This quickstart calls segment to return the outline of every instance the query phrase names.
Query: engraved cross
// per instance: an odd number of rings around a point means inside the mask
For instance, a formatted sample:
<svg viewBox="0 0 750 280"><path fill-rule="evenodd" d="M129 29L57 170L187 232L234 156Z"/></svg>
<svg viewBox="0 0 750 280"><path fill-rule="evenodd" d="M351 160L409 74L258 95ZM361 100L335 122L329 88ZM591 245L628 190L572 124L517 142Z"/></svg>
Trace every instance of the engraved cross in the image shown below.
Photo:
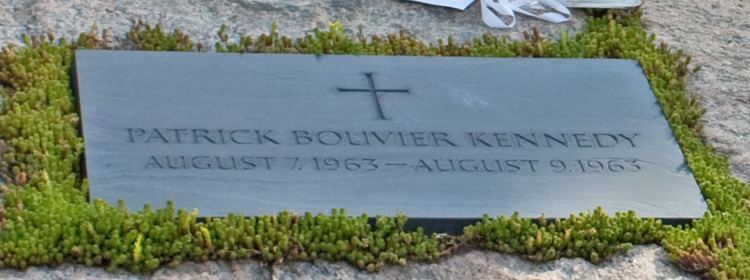
<svg viewBox="0 0 750 280"><path fill-rule="evenodd" d="M379 89L375 87L375 83L373 77L373 73L364 73L369 83L369 88L363 89L341 88L336 88L341 92L370 92L374 100L377 114L379 119L384 120L388 120L388 119L383 110L380 93L403 93L410 94L409 89Z"/></svg>

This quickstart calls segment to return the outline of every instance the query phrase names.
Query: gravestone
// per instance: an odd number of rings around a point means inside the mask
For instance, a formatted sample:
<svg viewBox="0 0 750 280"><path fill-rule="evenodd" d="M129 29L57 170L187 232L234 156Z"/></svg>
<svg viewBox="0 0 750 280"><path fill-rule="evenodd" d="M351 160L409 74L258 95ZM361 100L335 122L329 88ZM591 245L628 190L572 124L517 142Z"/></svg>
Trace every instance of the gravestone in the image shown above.
<svg viewBox="0 0 750 280"><path fill-rule="evenodd" d="M517 211L524 217L564 217L601 206L608 212L634 210L641 216L677 221L701 217L707 207L643 73L635 61L604 59L522 59L183 53L77 50L75 69L85 145L85 170L90 183L90 198L114 202L123 198L130 210L138 210L146 203L157 206L171 199L178 208L199 208L202 216L222 216L232 212L248 215L272 214L285 210L296 212L327 212L333 208L346 208L349 214L392 215L402 212L426 225L449 231L485 215L510 215Z"/></svg>

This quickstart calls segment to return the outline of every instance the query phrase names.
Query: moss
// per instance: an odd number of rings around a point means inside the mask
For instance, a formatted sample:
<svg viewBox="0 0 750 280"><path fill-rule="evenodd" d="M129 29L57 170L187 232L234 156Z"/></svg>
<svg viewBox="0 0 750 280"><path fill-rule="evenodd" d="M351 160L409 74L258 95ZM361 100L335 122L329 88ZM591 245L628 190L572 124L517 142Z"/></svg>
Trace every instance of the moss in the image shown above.
<svg viewBox="0 0 750 280"><path fill-rule="evenodd" d="M571 216L567 219L548 221L542 217L538 223L517 216L489 218L467 227L461 236L429 235L420 230L404 231L405 216L377 217L374 225L368 224L368 216L351 217L343 210L334 210L327 215L281 213L272 216L244 217L234 215L197 221L198 211L176 210L171 203L154 211L148 204L139 212L129 212L122 203L113 207L99 200L89 204L85 199L87 187L78 170L82 146L68 73L73 48L110 48L106 35L99 37L95 31L81 35L75 43L53 42L52 36L23 39L26 47L6 47L0 56L0 80L4 101L0 113L1 175L11 185L2 187L4 207L0 209L0 266L24 268L30 265L51 264L66 261L146 272L164 264L176 265L185 260L236 259L250 258L276 263L292 260L345 260L361 268L373 271L386 264L404 264L408 261L434 261L464 246L480 247L501 252L518 254L532 260L543 261L563 257L581 257L596 262L636 244L659 243L668 250L676 264L688 271L719 279L750 279L750 190L730 175L727 160L717 155L699 137L701 108L684 94L684 78L689 72L690 57L663 44L655 45L655 37L644 32L637 12L610 13L589 17L585 30L573 36L563 33L558 41L547 40L537 32L527 33L525 40L515 41L488 35L465 42L457 42L450 38L429 44L403 33L380 36L347 36L340 24L334 24L327 30L316 30L303 38L293 39L280 35L274 26L270 34L258 36L240 36L238 41L231 41L225 26L217 34L220 40L214 47L220 52L255 52L453 56L592 58L596 57L629 58L639 61L709 205L709 213L686 227L663 226L660 221L639 219L632 211L608 216L600 209ZM128 35L129 47L147 50L198 51L203 49L178 30L166 34L160 27L137 21Z"/></svg>

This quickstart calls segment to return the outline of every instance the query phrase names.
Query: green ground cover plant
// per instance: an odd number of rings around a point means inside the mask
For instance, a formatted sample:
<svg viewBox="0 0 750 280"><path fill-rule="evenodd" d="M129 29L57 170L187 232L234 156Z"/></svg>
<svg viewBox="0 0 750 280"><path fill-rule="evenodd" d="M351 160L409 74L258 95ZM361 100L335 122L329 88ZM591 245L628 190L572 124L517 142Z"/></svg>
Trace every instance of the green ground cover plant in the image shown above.
<svg viewBox="0 0 750 280"><path fill-rule="evenodd" d="M750 279L750 189L730 175L727 160L717 154L701 140L699 119L704 110L685 94L684 81L689 69L690 57L663 44L655 45L655 37L644 31L637 11L590 15L584 30L573 36L561 32L558 40L545 39L535 30L519 42L488 35L465 42L457 42L450 38L429 45L405 33L367 36L362 32L350 37L338 23L325 30L317 30L300 39L285 38L273 27L271 33L258 36L243 36L233 41L224 26L219 31L214 51L328 54L591 58L625 58L638 60L643 69L710 208L702 218L685 227L665 226L658 220L638 218L634 212L606 215L603 208L572 215L566 219L547 220L543 216L537 222L517 217L484 217L479 223L465 227L463 235L425 234L422 230L404 231L407 216L377 217L374 226L368 223L369 216L351 217L343 210L333 210L328 214L300 214L284 212L271 216L245 217L235 215L199 220L197 210L175 209L171 202L156 210L147 205L137 213L127 210L122 202L116 205L86 200L88 184L79 171L83 146L70 76L73 51L78 48L110 48L107 34L87 33L72 42L56 40L50 35L23 39L23 47L6 46L0 54L0 95L4 96L0 114L0 177L9 184L0 187L3 199L0 211L0 267L25 268L29 266L72 262L146 273L162 265L175 266L184 261L255 259L274 264L317 259L346 261L363 269L374 271L387 264L404 264L408 261L435 261L462 248L479 248L520 255L534 261L545 261L563 257L581 257L596 263L633 245L656 243L666 248L675 264L688 271L714 279ZM121 48L168 51L203 51L205 47L191 42L188 36L178 30L166 32L160 27L136 21Z"/></svg>

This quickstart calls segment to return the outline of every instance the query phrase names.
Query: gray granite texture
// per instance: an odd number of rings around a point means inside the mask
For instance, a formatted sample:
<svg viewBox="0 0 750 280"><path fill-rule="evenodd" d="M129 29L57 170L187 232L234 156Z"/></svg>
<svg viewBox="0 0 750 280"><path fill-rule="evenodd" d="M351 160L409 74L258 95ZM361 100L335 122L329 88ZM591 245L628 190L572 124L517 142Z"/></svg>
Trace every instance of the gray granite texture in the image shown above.
<svg viewBox="0 0 750 280"><path fill-rule="evenodd" d="M684 159L639 65L634 60L356 56L334 56L85 50L76 52L76 71L91 199L100 198L114 204L122 198L131 210L141 209L144 204L161 205L171 199L177 208L199 209L204 216L224 216L230 213L257 215L282 211L324 213L333 208L345 208L349 214L392 215L398 212L424 219L439 219L452 226L435 230L431 222L424 224L425 229L462 233L463 219L479 219L486 213L509 216L562 218L600 206L612 213L633 210L643 217L674 219L700 218L707 209L694 177L684 168ZM546 77L541 83L534 78Z"/></svg>
<svg viewBox="0 0 750 280"><path fill-rule="evenodd" d="M22 33L35 34L51 31L60 36L70 38L89 30L95 23L98 27L109 29L114 36L122 36L129 30L133 19L140 19L153 23L160 22L169 28L180 27L196 41L206 43L217 40L216 33L222 24L229 25L231 33L248 34L258 34L269 31L273 22L278 24L280 32L297 38L317 27L326 28L330 23L339 21L352 32L363 26L367 34L381 34L406 30L420 38L432 41L450 34L461 40L476 37L484 33L506 34L515 39L523 38L522 31L537 27L545 34L557 34L559 30L576 31L583 26L582 12L575 11L573 21L562 24L551 24L538 20L521 16L515 29L504 31L487 27L482 23L479 4L474 3L466 12L448 8L429 6L403 0L205 0L179 1L123 0L119 1L93 0L60 1L56 0L0 0L0 45L18 41Z"/></svg>
<svg viewBox="0 0 750 280"><path fill-rule="evenodd" d="M32 279L36 280L81 279L135 280L142 279L173 279L177 280L188 279L271 279L271 270L264 264L256 261L220 262L209 261L201 263L187 262L174 269L168 268L161 268L149 275L138 275L122 270L110 272L103 268L93 267L68 263L53 267L32 267L24 271L5 269L0 270L0 279Z"/></svg>
<svg viewBox="0 0 750 280"><path fill-rule="evenodd" d="M337 263L293 263L279 268L273 271L274 279L284 280L301 279L383 279L472 279L519 280L523 279L534 280L551 280L564 279L568 280L631 279L671 279L675 280L698 279L697 277L683 273L664 261L666 257L664 250L655 245L637 247L625 254L619 255L600 265L594 265L582 259L562 259L551 262L539 264L529 262L514 256L476 250L454 256L435 264L413 264L402 267L388 267L375 274L364 272L345 264Z"/></svg>
<svg viewBox="0 0 750 280"><path fill-rule="evenodd" d="M483 26L476 4L466 12L390 0L308 0L292 1L270 0L164 1L130 0L115 1L95 0L0 0L0 45L18 42L22 33L38 34L47 31L53 31L60 36L70 37L89 30L93 24L109 29L115 38L124 36L134 18L154 22L160 21L169 28L181 27L197 41L207 43L217 40L215 34L222 23L229 24L233 33L257 33L269 31L271 22L278 22L282 33L298 36L315 27L324 27L330 22L339 20L352 31L362 24L367 33L392 32L404 28L422 38L432 41L450 34L460 39L474 37L488 31L520 39L522 31L538 26L543 34L556 34L559 29L574 31L582 28L581 12L577 12L573 22L555 25L521 17L519 26L509 31L493 30ZM750 4L745 0L645 0L644 5L644 22L649 32L657 33L659 39L693 54L694 66L699 65L704 69L688 77L688 92L696 97L708 111L702 120L705 128L703 134L708 142L730 158L735 176L750 182L750 71L747 67L750 62ZM465 271L466 275L481 273L484 278L502 279L695 279L667 265L667 258L663 250L655 246L639 247L598 267L578 259L565 259L543 264L533 265L514 257L476 251L454 257L438 264L421 264L384 269L383 275L420 279L437 277L435 273L465 279L464 275L447 273ZM184 264L176 270L162 269L153 274L154 279L185 279L188 275L196 279L243 278L270 278L268 270L253 262L239 263L233 265L209 262L202 264ZM142 277L121 272L109 273L102 269L66 264L55 268L41 267L21 271L6 269L0 271L0 278L17 279L138 279ZM319 263L315 266L301 263L278 268L277 277L297 275L316 279L314 272L321 272L320 278L351 278L361 275L375 277L379 274L361 274L347 265ZM421 266L427 274L405 274L405 269Z"/></svg>
<svg viewBox="0 0 750 280"><path fill-rule="evenodd" d="M184 264L175 269L161 268L149 276L135 275L123 271L109 272L101 268L90 268L80 265L65 264L55 267L35 267L22 271L8 269L0 270L0 278L5 279L147 279L272 279L276 280L295 279L454 279L541 280L584 279L588 280L611 279L629 280L662 279L678 280L699 279L697 276L689 275L670 265L663 249L655 245L636 247L624 254L619 255L596 266L582 259L562 259L547 263L537 264L529 262L518 257L476 250L459 254L437 263L415 263L404 266L387 266L377 273L365 272L344 263L317 262L313 263L292 263L270 267L253 261L246 261L234 263L221 262L189 263Z"/></svg>
<svg viewBox="0 0 750 280"><path fill-rule="evenodd" d="M509 30L490 29L482 23L478 4L474 4L466 11L424 5L403 0L229 0L165 1L131 0L110 1L104 0L74 1L52 0L0 0L0 45L19 42L21 34L39 34L53 30L58 36L71 38L90 30L93 25L109 29L115 41L123 37L135 19L162 23L168 28L181 27L196 41L209 46L218 39L215 34L222 24L228 24L231 34L257 34L268 31L272 22L277 22L282 33L298 37L317 27L326 27L330 22L340 21L353 33L361 24L367 33L384 33L405 30L425 40L434 41L449 34L458 39L472 38L487 32L518 39L523 37L522 32L537 26L544 35L556 36L561 29L572 33L583 27L583 12L574 11L573 21L562 24L549 24L542 21L520 16L518 26ZM728 156L735 176L745 181L750 181L750 85L750 68L744 66L750 64L750 19L744 15L750 14L750 4L745 0L645 0L643 7L646 28L674 47L684 49L694 56L694 66L701 65L703 70L688 77L688 91L703 104L708 111L702 120L704 127L703 137L720 152Z"/></svg>
<svg viewBox="0 0 750 280"><path fill-rule="evenodd" d="M687 92L698 100L706 111L701 121L704 127L703 136L718 152L729 157L732 171L736 177L746 182L750 182L750 66L750 16L750 2L746 0L650 0L644 2L643 10L644 14L643 21L648 31L657 34L657 41L664 41L674 48L680 48L693 56L693 67L699 66L703 69L687 77Z"/></svg>

